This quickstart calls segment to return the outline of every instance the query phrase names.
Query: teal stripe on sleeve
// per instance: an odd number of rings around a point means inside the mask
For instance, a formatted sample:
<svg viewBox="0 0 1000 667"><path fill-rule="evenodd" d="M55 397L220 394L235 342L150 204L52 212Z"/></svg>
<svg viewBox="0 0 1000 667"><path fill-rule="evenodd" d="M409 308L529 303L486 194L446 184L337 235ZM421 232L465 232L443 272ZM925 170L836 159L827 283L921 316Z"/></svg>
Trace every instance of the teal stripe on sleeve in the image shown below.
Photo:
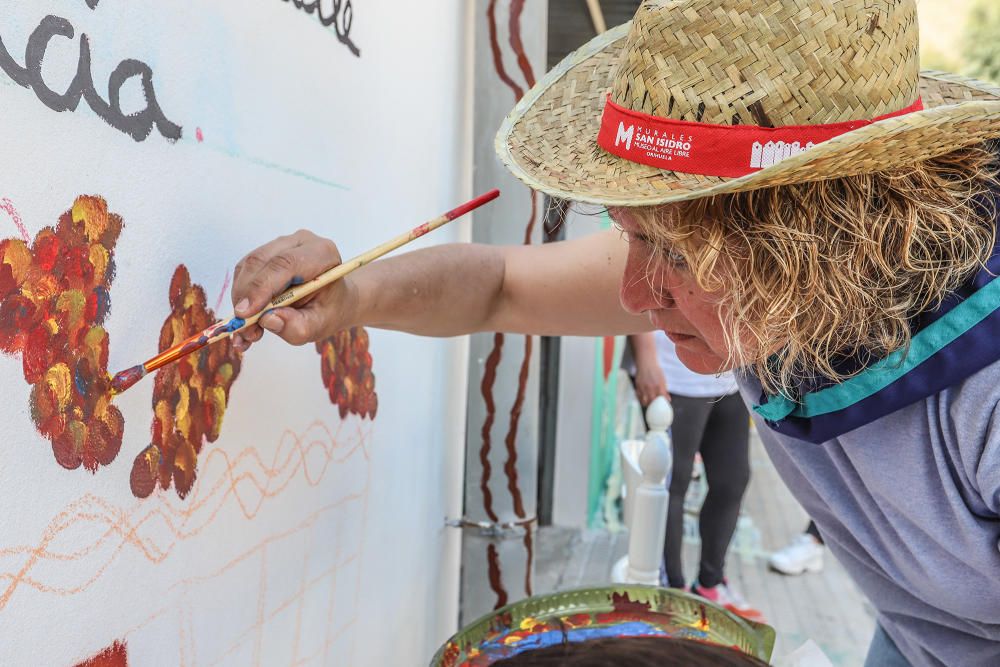
<svg viewBox="0 0 1000 667"><path fill-rule="evenodd" d="M908 373L977 325L1000 307L1000 280L994 279L945 315L913 336L908 352L897 350L847 381L806 395L798 403L784 396L771 396L764 404L753 407L755 412L770 421L780 421L788 417L810 418L842 410L877 393Z"/></svg>

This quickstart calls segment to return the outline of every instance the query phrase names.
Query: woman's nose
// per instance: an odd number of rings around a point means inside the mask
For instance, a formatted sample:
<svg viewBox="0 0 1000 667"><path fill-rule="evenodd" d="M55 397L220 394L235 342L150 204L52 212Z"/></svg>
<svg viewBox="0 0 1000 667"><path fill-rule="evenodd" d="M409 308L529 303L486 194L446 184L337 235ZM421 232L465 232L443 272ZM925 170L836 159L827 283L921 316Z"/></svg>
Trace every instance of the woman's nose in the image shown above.
<svg viewBox="0 0 1000 667"><path fill-rule="evenodd" d="M650 265L649 256L630 249L628 258L622 279L620 293L620 301L625 310L633 314L640 314L646 311L672 307L673 303L665 281L664 271L658 270Z"/></svg>

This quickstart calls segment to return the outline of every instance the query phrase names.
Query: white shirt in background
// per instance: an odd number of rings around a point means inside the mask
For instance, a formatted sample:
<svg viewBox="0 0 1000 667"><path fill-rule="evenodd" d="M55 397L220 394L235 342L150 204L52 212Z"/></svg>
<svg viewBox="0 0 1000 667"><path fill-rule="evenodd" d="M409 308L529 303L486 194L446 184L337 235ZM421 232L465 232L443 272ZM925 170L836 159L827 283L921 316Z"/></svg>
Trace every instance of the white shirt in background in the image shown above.
<svg viewBox="0 0 1000 667"><path fill-rule="evenodd" d="M674 343L661 331L656 331L655 336L658 360L666 378L668 390L671 394L695 398L716 397L726 396L735 393L738 389L734 376L730 371L717 375L707 375L696 373L688 369L677 357Z"/></svg>

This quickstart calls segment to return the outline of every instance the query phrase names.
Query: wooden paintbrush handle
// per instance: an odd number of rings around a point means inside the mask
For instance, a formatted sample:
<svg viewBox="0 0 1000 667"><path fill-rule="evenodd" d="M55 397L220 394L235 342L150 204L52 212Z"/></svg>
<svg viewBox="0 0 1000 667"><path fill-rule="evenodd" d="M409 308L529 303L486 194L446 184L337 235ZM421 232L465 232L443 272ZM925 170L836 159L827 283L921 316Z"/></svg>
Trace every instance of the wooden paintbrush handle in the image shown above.
<svg viewBox="0 0 1000 667"><path fill-rule="evenodd" d="M500 190L494 190L472 200L373 249L321 274L309 282L291 287L273 299L268 307L245 320L235 317L227 322L221 321L161 353L144 363L120 372L110 379L113 394L120 394L136 384L141 378L160 368L207 346L230 336L258 322L261 317L273 308L289 306L361 267L498 197Z"/></svg>
<svg viewBox="0 0 1000 667"><path fill-rule="evenodd" d="M485 204L499 196L499 190L493 190L441 216L425 223L341 264L326 271L315 278L302 284L293 286L272 299L266 308L245 320L243 325L230 331L225 331L213 339L231 335L255 324L268 312L274 308L290 306L358 269L407 244Z"/></svg>

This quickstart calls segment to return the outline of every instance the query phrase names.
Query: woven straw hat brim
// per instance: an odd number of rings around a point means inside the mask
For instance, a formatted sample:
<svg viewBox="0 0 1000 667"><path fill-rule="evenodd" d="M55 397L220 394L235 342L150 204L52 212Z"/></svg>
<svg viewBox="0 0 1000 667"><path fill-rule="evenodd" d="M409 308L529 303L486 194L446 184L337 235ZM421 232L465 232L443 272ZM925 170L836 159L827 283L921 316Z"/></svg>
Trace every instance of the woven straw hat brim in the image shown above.
<svg viewBox="0 0 1000 667"><path fill-rule="evenodd" d="M604 151L596 144L606 98L631 23L626 23L595 38L555 67L522 98L501 126L495 142L498 155L516 177L534 189L558 198L607 206L646 206L700 198L707 196L872 172L928 159L1000 136L1000 88L978 81L941 72L922 72L919 82L925 110L875 123L825 142L753 174L737 178L703 176L667 171L625 160Z"/></svg>

